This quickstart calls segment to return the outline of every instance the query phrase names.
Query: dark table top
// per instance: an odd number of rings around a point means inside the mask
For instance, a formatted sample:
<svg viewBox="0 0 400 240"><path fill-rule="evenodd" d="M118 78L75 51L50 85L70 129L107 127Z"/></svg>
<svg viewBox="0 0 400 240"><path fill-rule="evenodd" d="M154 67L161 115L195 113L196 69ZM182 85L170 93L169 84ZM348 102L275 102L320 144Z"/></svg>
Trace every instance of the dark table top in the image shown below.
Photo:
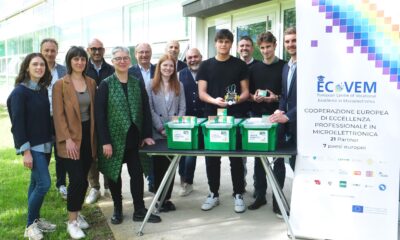
<svg viewBox="0 0 400 240"><path fill-rule="evenodd" d="M215 150L206 150L202 149L196 150L185 150L169 149L167 146L167 140L163 139L164 140L157 140L155 145L146 146L138 150L141 153L145 153L149 155L172 155L195 156L224 156L241 157L254 156L283 157L287 157L298 154L295 147L287 148L276 149L276 151L253 151L235 150L231 151Z"/></svg>

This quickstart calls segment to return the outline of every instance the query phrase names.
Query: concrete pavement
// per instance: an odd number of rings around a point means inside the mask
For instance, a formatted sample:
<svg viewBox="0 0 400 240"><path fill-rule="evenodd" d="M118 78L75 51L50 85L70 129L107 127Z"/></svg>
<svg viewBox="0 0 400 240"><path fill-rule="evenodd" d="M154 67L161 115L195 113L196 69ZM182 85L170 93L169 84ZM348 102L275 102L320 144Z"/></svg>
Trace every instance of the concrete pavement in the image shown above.
<svg viewBox="0 0 400 240"><path fill-rule="evenodd" d="M227 238L231 240L239 239L251 240L256 239L275 240L288 239L287 234L287 229L283 219L278 219L272 211L272 200L271 187L268 188L267 199L268 203L259 209L238 214L233 211L234 203L232 196L232 186L230 172L229 159L222 158L221 170L220 205L209 211L202 211L200 207L208 194L208 188L204 158L198 158L194 181L194 190L189 196L181 197L177 194L180 188L180 181L179 174L176 173L174 189L171 200L175 205L178 210L166 213L161 213L162 222L157 224L147 223L144 229L144 235L140 237L136 235L142 223L132 221L133 206L129 188L129 176L124 165L122 174L123 186L124 221L119 225L113 225L109 222L113 212L113 205L111 199L103 198L98 203L104 214L117 240L124 239L158 240L205 239L210 240ZM253 188L253 174L254 158L248 158L247 165L248 173L246 179L248 184L246 188L247 192L243 197L247 206L251 204L254 200L252 196ZM288 164L286 164L287 171L284 192L290 204L290 196L292 184L293 173ZM154 194L147 192L147 184L145 184L145 195L144 193L146 207L149 207Z"/></svg>

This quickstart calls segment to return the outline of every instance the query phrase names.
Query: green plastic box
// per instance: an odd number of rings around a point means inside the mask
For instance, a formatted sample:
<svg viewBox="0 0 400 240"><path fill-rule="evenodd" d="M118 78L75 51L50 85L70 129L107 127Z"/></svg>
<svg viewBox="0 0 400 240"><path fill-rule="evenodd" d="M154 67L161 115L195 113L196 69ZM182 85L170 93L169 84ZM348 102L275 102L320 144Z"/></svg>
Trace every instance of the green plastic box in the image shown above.
<svg viewBox="0 0 400 240"><path fill-rule="evenodd" d="M261 118L254 118L250 119L247 119L241 122L239 126L240 126L240 130L242 137L242 150L263 151L275 151L276 147L276 141L277 137L276 135L277 123L270 123L265 120Z"/></svg>
<svg viewBox="0 0 400 240"><path fill-rule="evenodd" d="M237 146L237 141L236 141L238 126L243 119L235 119L233 123L214 123L204 122L201 126L203 131L204 139L204 148L208 150L236 150Z"/></svg>
<svg viewBox="0 0 400 240"><path fill-rule="evenodd" d="M201 138L201 134L199 132L200 124L207 120L204 118L198 118L196 123L184 123L168 122L164 124L167 136L167 144L168 148L172 149L185 150L199 149L199 138Z"/></svg>

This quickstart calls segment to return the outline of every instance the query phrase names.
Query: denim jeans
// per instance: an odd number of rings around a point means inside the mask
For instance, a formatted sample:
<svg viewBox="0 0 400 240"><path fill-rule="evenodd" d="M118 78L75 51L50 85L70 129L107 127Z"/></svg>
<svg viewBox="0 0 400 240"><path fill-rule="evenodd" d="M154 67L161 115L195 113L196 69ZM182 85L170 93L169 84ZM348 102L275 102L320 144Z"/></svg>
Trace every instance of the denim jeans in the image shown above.
<svg viewBox="0 0 400 240"><path fill-rule="evenodd" d="M33 161L33 167L31 170L31 178L30 185L28 191L28 213L27 226L31 225L34 221L40 217L40 209L42 205L45 196L49 189L51 184L51 180L48 168L51 154L47 153L33 151L31 150Z"/></svg>
<svg viewBox="0 0 400 240"><path fill-rule="evenodd" d="M194 173L196 165L196 156L185 156L183 157L182 157L179 163L179 175L183 178L185 183L192 184L193 184Z"/></svg>

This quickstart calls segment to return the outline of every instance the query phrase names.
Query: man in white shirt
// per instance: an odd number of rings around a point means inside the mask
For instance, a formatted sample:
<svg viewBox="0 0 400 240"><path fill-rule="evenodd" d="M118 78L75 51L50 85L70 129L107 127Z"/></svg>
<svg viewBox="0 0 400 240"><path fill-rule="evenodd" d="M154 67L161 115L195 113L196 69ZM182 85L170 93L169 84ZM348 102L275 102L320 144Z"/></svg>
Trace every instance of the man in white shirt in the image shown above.
<svg viewBox="0 0 400 240"><path fill-rule="evenodd" d="M46 60L52 75L52 79L51 83L48 88L48 95L50 103L50 112L52 117L52 89L55 82L66 75L67 71L65 66L56 63L56 58L58 54L58 44L56 40L52 38L43 39L40 45L40 51ZM66 200L67 199L66 176L66 171L59 160L57 154L57 150L55 144L54 146L55 157L56 163L56 186L58 189L62 198ZM51 122L53 125L53 131L54 129L53 118Z"/></svg>

